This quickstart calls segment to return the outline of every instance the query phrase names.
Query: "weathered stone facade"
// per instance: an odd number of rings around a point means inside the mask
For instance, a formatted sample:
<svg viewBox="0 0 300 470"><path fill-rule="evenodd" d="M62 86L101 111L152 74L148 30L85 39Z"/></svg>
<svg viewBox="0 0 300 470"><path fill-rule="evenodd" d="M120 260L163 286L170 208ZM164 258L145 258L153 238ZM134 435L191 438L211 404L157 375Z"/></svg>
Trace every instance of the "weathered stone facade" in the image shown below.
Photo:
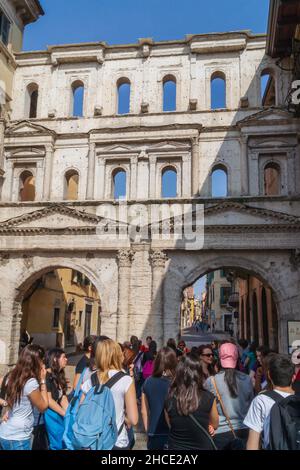
<svg viewBox="0 0 300 470"><path fill-rule="evenodd" d="M67 267L84 272L97 288L102 302L102 333L124 341L131 333L143 338L150 333L159 344L178 333L182 290L209 271L224 268L243 269L259 277L273 289L279 320L279 348L287 352L287 320L300 318L300 268L299 260L300 238L300 176L299 121L284 109L285 94L290 80L289 74L276 67L274 60L265 55L265 37L239 32L235 33L191 36L182 41L155 43L147 38L134 45L110 46L101 43L51 47L47 51L16 54L17 67L14 84L12 123L5 132L4 181L0 206L0 272L2 282L0 324L0 362L3 366L13 364L16 359L20 326L22 296L32 281L49 269ZM137 233L131 239L109 236L105 228L114 217L107 213L107 204L118 205L113 199L113 174L119 167L127 172L127 205L144 204L147 212L151 203L167 202L161 198L162 172L171 166L177 173L177 197L169 201L180 205L193 202L205 205L205 235L203 249L195 248L185 240L143 238ZM261 106L260 81L262 72L267 70L274 75L276 94L275 106L267 109ZM218 74L226 77L226 109L211 110L211 77ZM264 169L270 161L280 168L280 195L272 197L264 196ZM211 172L220 166L226 169L228 177L228 197L221 199L211 198ZM124 78L131 83L130 114L117 115L117 83ZM162 112L164 77L172 77L177 87L176 112ZM20 176L25 169L35 177L35 202L19 202ZM65 173L75 169L79 176L78 201L64 201ZM72 83L84 83L84 117L72 118ZM27 86L37 84L39 92L36 118L28 119L26 97ZM24 264L24 255L30 256L30 263Z"/></svg>

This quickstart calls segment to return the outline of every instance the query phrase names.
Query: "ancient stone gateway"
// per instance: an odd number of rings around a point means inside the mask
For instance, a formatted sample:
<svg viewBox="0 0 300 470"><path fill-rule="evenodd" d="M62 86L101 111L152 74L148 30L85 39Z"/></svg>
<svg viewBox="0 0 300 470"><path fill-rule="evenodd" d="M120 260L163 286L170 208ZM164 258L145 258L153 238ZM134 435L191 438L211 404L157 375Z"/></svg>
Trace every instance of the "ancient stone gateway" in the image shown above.
<svg viewBox="0 0 300 470"><path fill-rule="evenodd" d="M183 289L209 271L228 268L254 274L272 288L278 317L280 351L288 352L287 321L300 319L300 203L300 162L298 121L284 109L285 91L291 78L289 73L278 69L274 60L265 55L265 37L239 32L187 37L184 41L156 43L148 39L137 44L120 48L97 44L52 47L43 52L16 54L17 67L12 107L12 121L5 131L4 176L0 206L0 273L1 277L0 348L0 365L2 369L14 363L18 352L22 299L30 284L42 274L56 268L66 267L83 272L97 288L101 297L101 332L124 342L132 334L145 338L149 333L161 344L179 331L179 306ZM201 245L191 243L184 238L174 237L174 217L179 211L195 216L197 206L204 214L204 239ZM225 80L226 97L223 109L212 109L212 81L216 78ZM212 175L216 169L222 169L227 175L227 191L225 197L214 197L212 190ZM272 73L272 102L263 107L260 88L261 76L266 70ZM163 111L165 81L173 81L176 86L175 111ZM129 112L123 115L118 107L119 86L124 83L130 84ZM74 89L80 85L84 87L83 116L73 116ZM170 170L176 178L175 193L164 198L164 174ZM36 118L28 117L28 92L39 89ZM170 226L172 237L152 236L153 225L161 236L166 225ZM155 222L150 217L153 206L164 207ZM119 175L123 180L122 192L117 189ZM275 330L270 318L269 328ZM254 324L250 318L252 336ZM262 339L261 324L258 335Z"/></svg>

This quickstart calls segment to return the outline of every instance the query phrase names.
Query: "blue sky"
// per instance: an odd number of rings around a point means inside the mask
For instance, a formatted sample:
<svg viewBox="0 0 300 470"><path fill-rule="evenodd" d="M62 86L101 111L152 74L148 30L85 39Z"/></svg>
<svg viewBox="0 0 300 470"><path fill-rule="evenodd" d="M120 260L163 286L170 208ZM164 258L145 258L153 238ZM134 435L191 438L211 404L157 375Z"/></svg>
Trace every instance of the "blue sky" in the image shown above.
<svg viewBox="0 0 300 470"><path fill-rule="evenodd" d="M49 45L69 43L97 41L104 41L110 44L117 44L136 43L139 38L150 37L157 41L166 40L183 39L186 34L200 34L212 32L222 32L238 30L250 30L254 33L266 33L267 27L269 0L132 0L40 0L46 14L37 22L27 26L23 46L24 50L43 50ZM196 295L200 294L204 288L205 280L204 278L195 285ZM216 177L221 179L216 181L220 191L224 191L222 184L222 175Z"/></svg>
<svg viewBox="0 0 300 470"><path fill-rule="evenodd" d="M137 0L40 0L46 14L39 21L28 26L25 33L24 50L36 50L43 49L48 45L67 43L97 41L105 41L110 44L127 43L135 43L140 37L152 37L156 40L182 39L186 34L194 34L249 29L257 33L266 33L269 0Z"/></svg>

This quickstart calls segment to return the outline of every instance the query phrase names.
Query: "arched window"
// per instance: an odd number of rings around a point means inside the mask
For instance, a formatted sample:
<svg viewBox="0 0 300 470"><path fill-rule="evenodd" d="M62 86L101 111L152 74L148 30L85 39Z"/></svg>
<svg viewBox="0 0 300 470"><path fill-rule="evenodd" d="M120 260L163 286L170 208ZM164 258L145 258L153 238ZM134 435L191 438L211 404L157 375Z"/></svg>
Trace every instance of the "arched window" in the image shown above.
<svg viewBox="0 0 300 470"><path fill-rule="evenodd" d="M35 201L35 179L32 173L31 172L26 170L22 172L20 176L19 191L19 200L23 202Z"/></svg>
<svg viewBox="0 0 300 470"><path fill-rule="evenodd" d="M173 167L165 167L162 173L162 198L172 198L177 197L177 172L175 168Z"/></svg>
<svg viewBox="0 0 300 470"><path fill-rule="evenodd" d="M176 89L176 78L172 76L166 76L163 80L163 111L166 112L176 111L177 90Z"/></svg>
<svg viewBox="0 0 300 470"><path fill-rule="evenodd" d="M127 178L126 171L122 169L117 169L113 174L113 197L114 199L118 199L125 198L126 196L126 192Z"/></svg>
<svg viewBox="0 0 300 470"><path fill-rule="evenodd" d="M226 109L226 78L224 74L220 72L217 72L212 75L211 80L211 108L212 110L219 109Z"/></svg>
<svg viewBox="0 0 300 470"><path fill-rule="evenodd" d="M117 84L118 98L117 108L118 110L118 114L122 115L123 114L129 114L130 112L130 103L131 85L129 79L125 78L123 78L118 80Z"/></svg>
<svg viewBox="0 0 300 470"><path fill-rule="evenodd" d="M36 118L37 116L37 112L39 89L38 85L35 83L31 83L33 84L28 85L27 89L26 104L26 117L27 115L30 119L32 118Z"/></svg>
<svg viewBox="0 0 300 470"><path fill-rule="evenodd" d="M213 170L211 175L212 197L227 197L228 195L228 179L227 170L225 167L221 166L216 166Z"/></svg>
<svg viewBox="0 0 300 470"><path fill-rule="evenodd" d="M275 106L276 102L276 92L274 74L271 70L266 70L261 73L261 102L262 106Z"/></svg>
<svg viewBox="0 0 300 470"><path fill-rule="evenodd" d="M79 175L77 171L73 170L69 170L65 175L64 195L64 199L67 200L78 200Z"/></svg>
<svg viewBox="0 0 300 470"><path fill-rule="evenodd" d="M83 117L84 105L84 86L83 82L79 81L77 81L72 84L72 116L75 117Z"/></svg>
<svg viewBox="0 0 300 470"><path fill-rule="evenodd" d="M265 166L264 171L264 195L269 196L273 196L280 195L281 191L281 180L280 167L278 164L274 163L270 163Z"/></svg>

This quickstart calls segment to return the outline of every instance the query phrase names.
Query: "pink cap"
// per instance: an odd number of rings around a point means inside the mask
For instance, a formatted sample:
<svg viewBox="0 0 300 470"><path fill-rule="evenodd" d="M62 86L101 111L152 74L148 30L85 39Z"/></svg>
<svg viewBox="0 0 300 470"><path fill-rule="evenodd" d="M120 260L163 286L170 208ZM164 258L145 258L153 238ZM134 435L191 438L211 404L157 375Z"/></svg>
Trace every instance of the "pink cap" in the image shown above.
<svg viewBox="0 0 300 470"><path fill-rule="evenodd" d="M222 368L228 368L235 369L236 367L239 355L237 346L231 343L226 343L221 345L219 351L219 355L221 363Z"/></svg>

